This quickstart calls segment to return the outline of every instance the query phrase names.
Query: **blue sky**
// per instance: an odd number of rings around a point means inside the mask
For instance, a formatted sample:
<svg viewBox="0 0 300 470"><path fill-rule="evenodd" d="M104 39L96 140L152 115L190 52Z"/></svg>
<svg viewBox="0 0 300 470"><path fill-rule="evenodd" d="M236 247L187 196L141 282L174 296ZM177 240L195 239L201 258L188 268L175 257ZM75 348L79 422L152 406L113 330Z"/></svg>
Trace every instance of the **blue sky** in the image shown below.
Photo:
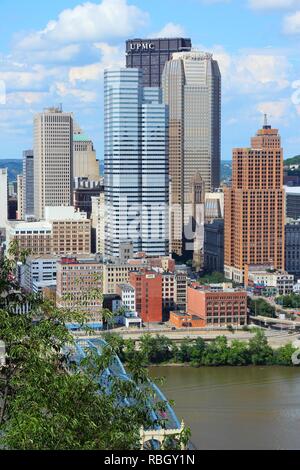
<svg viewBox="0 0 300 470"><path fill-rule="evenodd" d="M74 112L76 120L94 141L99 159L103 158L103 70L107 67L124 64L126 38L158 36L180 36L191 37L195 48L213 52L220 65L223 79L222 159L230 159L232 147L248 145L250 138L262 122L263 112L269 113L272 126L280 128L286 157L300 153L300 0L92 0L86 4L76 0L53 0L44 3L33 0L1 0L0 51L0 158L20 158L23 150L32 146L32 122L34 113L48 106L62 103L64 110ZM6 104L1 95L1 86L6 85Z"/></svg>

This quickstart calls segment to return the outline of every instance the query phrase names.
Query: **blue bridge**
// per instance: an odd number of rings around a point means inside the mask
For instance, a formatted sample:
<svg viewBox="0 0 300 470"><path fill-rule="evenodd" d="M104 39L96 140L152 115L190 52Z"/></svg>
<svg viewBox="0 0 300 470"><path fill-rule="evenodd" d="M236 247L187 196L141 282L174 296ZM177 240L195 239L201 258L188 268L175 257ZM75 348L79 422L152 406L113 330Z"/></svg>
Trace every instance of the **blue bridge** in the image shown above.
<svg viewBox="0 0 300 470"><path fill-rule="evenodd" d="M178 435L184 430L184 424L180 423L172 407L162 392L154 383L149 381L149 384L153 392L149 398L149 405L153 425L151 429L141 429L141 448L162 448L163 442L166 437ZM86 356L91 352L101 355L103 351L108 345L102 338L95 339L80 339L76 340L74 345L68 347L69 360L79 365ZM107 390L108 394L112 382L110 379L113 377L126 381L132 381L131 377L126 371L118 356L114 355L110 363L99 378L99 385ZM158 412L155 405L159 403L164 403L164 412Z"/></svg>

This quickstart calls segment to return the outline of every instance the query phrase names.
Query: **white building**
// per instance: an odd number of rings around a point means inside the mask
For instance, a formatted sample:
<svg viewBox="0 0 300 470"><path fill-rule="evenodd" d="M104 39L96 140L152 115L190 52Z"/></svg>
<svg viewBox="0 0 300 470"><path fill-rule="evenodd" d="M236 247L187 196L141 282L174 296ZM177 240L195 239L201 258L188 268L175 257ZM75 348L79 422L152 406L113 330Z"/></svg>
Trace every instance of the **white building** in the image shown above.
<svg viewBox="0 0 300 470"><path fill-rule="evenodd" d="M73 156L73 118L71 113L66 113L58 108L50 108L44 110L44 112L36 114L34 118L34 210L36 219L43 219L45 207L50 206L72 206Z"/></svg>
<svg viewBox="0 0 300 470"><path fill-rule="evenodd" d="M29 292L34 291L34 284L45 282L50 282L52 286L54 281L56 283L57 267L57 262L60 258L50 255L49 257L43 256L32 256L27 258L26 262L20 269L20 285Z"/></svg>
<svg viewBox="0 0 300 470"><path fill-rule="evenodd" d="M278 271L264 267L254 266L250 266L248 273L248 285L252 286L273 287L277 289L279 295L287 295L293 292L294 282L295 279L294 276L285 272Z"/></svg>
<svg viewBox="0 0 300 470"><path fill-rule="evenodd" d="M293 289L293 293L298 294L300 295L300 279L299 281L298 279L297 284L294 285Z"/></svg>
<svg viewBox="0 0 300 470"><path fill-rule="evenodd" d="M86 220L88 215L84 212L77 211L73 206L60 206L58 207L45 207L45 220L48 221L59 221L68 220L72 221L81 220Z"/></svg>
<svg viewBox="0 0 300 470"><path fill-rule="evenodd" d="M129 284L122 284L118 286L118 290L120 294L122 302L122 306L123 306L130 312L135 312L136 310L135 293L135 289Z"/></svg>

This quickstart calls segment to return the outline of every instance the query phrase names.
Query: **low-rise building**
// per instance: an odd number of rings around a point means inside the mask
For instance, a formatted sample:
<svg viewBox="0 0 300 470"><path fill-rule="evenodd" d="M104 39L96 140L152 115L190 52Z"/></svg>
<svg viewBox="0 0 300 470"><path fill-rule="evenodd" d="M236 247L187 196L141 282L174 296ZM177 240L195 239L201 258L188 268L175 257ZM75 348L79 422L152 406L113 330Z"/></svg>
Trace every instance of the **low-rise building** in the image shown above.
<svg viewBox="0 0 300 470"><path fill-rule="evenodd" d="M108 262L103 265L103 288L104 294L115 294L117 291L119 285L128 283L130 273L139 269L135 265L131 265L126 262L122 262L117 259L116 258L115 262Z"/></svg>
<svg viewBox="0 0 300 470"><path fill-rule="evenodd" d="M295 285L294 285L293 289L293 293L298 294L300 295L300 281L299 279Z"/></svg>
<svg viewBox="0 0 300 470"><path fill-rule="evenodd" d="M29 251L31 255L56 255L60 256L67 255L89 255L91 252L91 222L87 217L85 213L76 212L73 207L51 207L45 209L45 220L36 222L10 222L8 229L8 241L18 240L20 249Z"/></svg>
<svg viewBox="0 0 300 470"><path fill-rule="evenodd" d="M229 325L242 326L247 324L247 292L244 290L225 287L216 289L214 286L201 286L196 283L188 287L187 300L187 314L200 318L200 326L205 327L225 327Z"/></svg>
<svg viewBox="0 0 300 470"><path fill-rule="evenodd" d="M122 306L126 308L129 312L136 312L135 291L134 287L129 284L122 284L117 287L117 292L120 296L122 301Z"/></svg>
<svg viewBox="0 0 300 470"><path fill-rule="evenodd" d="M261 266L249 266L246 272L247 286L255 288L272 288L276 289L276 293L280 295L285 295L289 294L293 291L294 281L294 275L288 273L283 271L276 271L271 267Z"/></svg>
<svg viewBox="0 0 300 470"><path fill-rule="evenodd" d="M95 258L82 259L66 257L58 261L57 272L57 296L56 300L58 308L61 308L80 312L86 314L89 320L97 320L101 319L102 306L103 302L103 265Z"/></svg>
<svg viewBox="0 0 300 470"><path fill-rule="evenodd" d="M37 283L49 282L51 283L56 282L57 266L58 257L49 255L50 256L29 256L26 260L25 264L20 267L19 281L22 288L29 292L32 292L34 284Z"/></svg>

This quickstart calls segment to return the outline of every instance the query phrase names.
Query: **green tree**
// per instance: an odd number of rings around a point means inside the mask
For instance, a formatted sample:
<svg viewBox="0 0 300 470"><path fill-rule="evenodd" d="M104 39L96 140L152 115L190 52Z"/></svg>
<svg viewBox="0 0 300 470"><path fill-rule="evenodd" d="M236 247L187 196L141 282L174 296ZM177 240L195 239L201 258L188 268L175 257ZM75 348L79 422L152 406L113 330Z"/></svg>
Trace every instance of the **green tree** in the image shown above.
<svg viewBox="0 0 300 470"><path fill-rule="evenodd" d="M210 284L215 284L222 283L226 282L226 279L223 273L218 272L214 272L211 274L207 274L202 277L198 279L198 282L203 285Z"/></svg>
<svg viewBox="0 0 300 470"><path fill-rule="evenodd" d="M265 300L263 298L255 299L248 298L248 306L250 310L251 315L254 316L262 316L271 318L275 318L275 307L274 307L269 303Z"/></svg>
<svg viewBox="0 0 300 470"><path fill-rule="evenodd" d="M121 351L123 346L115 336L111 340L112 346L107 345L100 356L90 351L80 365L71 360L73 355L68 353L74 346L74 339L65 326L65 322L84 322L82 315L73 312L56 309L54 305L39 298L29 297L21 292L14 275L18 251L13 250L10 259L0 259L0 340L4 342L6 349L6 364L0 368L0 447L5 449L26 450L130 450L139 448L139 432L141 426L148 427L152 423L149 402L153 394L145 365L140 361L130 366L133 380L124 380L114 376L109 376L110 394L99 379L108 366L112 366L115 360L114 350ZM25 315L17 314L15 308L30 301L31 309L29 314ZM160 417L160 410L165 409L165 403L158 403L152 406ZM120 400L127 405L122 406ZM160 424L159 417L156 424Z"/></svg>
<svg viewBox="0 0 300 470"><path fill-rule="evenodd" d="M203 365L212 366L222 366L227 365L228 361L228 356L229 350L227 337L223 336L219 336L206 347L204 356L203 357Z"/></svg>
<svg viewBox="0 0 300 470"><path fill-rule="evenodd" d="M280 305L281 305L285 308L291 308L293 309L300 308L300 295L298 294L293 293L285 296L281 296L277 297L276 302Z"/></svg>
<svg viewBox="0 0 300 470"><path fill-rule="evenodd" d="M290 366L292 365L292 355L298 350L292 344L288 344L284 346L283 346L278 349L274 351L275 360L274 361L277 365Z"/></svg>
<svg viewBox="0 0 300 470"><path fill-rule="evenodd" d="M249 352L252 365L271 365L274 361L272 348L268 345L268 341L263 330L258 329L256 332L254 337L250 339L249 344Z"/></svg>
<svg viewBox="0 0 300 470"><path fill-rule="evenodd" d="M250 362L249 352L247 344L244 342L236 340L233 340L228 352L228 365L237 366L243 366L249 364Z"/></svg>
<svg viewBox="0 0 300 470"><path fill-rule="evenodd" d="M146 333L141 339L140 344L140 349L149 363L155 363L169 362L173 355L172 352L172 341L168 338L164 336L158 335L154 337Z"/></svg>
<svg viewBox="0 0 300 470"><path fill-rule="evenodd" d="M193 365L200 366L202 363L206 348L206 344L203 338L197 338L195 342L192 347L191 356L191 358Z"/></svg>
<svg viewBox="0 0 300 470"><path fill-rule="evenodd" d="M184 339L180 344L180 345L173 344L172 347L172 355L175 362L181 363L190 362L191 358L191 354L193 349L192 345L189 339Z"/></svg>

